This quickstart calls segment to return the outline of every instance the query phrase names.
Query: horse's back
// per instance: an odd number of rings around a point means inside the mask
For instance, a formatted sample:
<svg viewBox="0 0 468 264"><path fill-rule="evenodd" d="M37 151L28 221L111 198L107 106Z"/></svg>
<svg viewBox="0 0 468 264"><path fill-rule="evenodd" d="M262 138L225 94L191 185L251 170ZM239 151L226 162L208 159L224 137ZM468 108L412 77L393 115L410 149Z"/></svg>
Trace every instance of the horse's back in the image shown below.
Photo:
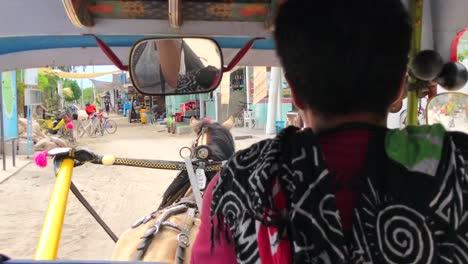
<svg viewBox="0 0 468 264"><path fill-rule="evenodd" d="M176 253L179 243L178 239L179 231L172 227L164 226L154 235L145 253L143 258L139 261L175 263ZM112 256L112 260L117 261L136 261L137 251L144 239L141 239L149 229L161 218L162 214L160 214L146 223L125 231L119 239L114 249ZM200 221L199 217L194 217L194 222L189 234L190 239L189 244L185 251L184 263L190 263L191 248L199 229ZM175 223L179 227L183 226L187 216L187 211L170 217L165 222Z"/></svg>

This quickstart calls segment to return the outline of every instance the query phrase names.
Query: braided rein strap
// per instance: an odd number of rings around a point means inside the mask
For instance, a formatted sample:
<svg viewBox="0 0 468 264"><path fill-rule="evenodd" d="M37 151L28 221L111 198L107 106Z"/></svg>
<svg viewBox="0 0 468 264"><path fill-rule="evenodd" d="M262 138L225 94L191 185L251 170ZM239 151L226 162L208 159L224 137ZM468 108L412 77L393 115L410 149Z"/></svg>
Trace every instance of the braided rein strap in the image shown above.
<svg viewBox="0 0 468 264"><path fill-rule="evenodd" d="M115 158L115 161L113 165L118 165L138 167L145 168L157 169L168 170L180 170L178 171L186 170L186 166L184 162L156 160L134 159L124 158ZM208 163L204 170L208 172L219 171L222 169L222 162L213 162L212 164ZM197 167L197 164L194 164L194 167Z"/></svg>

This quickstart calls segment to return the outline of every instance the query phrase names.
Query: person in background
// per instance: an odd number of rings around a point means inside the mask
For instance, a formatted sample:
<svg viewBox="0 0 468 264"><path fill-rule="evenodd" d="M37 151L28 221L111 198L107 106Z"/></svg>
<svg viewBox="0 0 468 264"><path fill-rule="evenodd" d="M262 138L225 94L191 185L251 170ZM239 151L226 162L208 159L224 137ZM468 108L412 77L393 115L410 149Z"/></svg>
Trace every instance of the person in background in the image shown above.
<svg viewBox="0 0 468 264"><path fill-rule="evenodd" d="M123 110L125 118L127 115L128 110L131 110L132 106L131 99L129 99L125 102Z"/></svg>
<svg viewBox="0 0 468 264"><path fill-rule="evenodd" d="M136 47L132 58L133 80L136 84L136 88L146 93L155 93L159 94L174 93L184 93L198 91L203 91L217 84L220 76L220 69L209 65L205 67L198 55L183 40L165 39L143 42Z"/></svg>
<svg viewBox="0 0 468 264"><path fill-rule="evenodd" d="M96 108L95 105L88 102L85 106L86 106L85 109L85 110L88 115L89 116L90 116L96 112Z"/></svg>
<svg viewBox="0 0 468 264"><path fill-rule="evenodd" d="M72 104L66 108L66 114L72 117L74 121L78 119L78 112L79 108L76 104Z"/></svg>
<svg viewBox="0 0 468 264"><path fill-rule="evenodd" d="M106 99L104 103L105 107L105 112L106 110L107 115L109 115L111 107L111 104L109 99Z"/></svg>
<svg viewBox="0 0 468 264"><path fill-rule="evenodd" d="M390 130L385 127L389 108L403 93L412 33L410 17L400 0L354 0L317 1L289 0L280 6L274 28L275 47L291 89L293 101L303 117L306 128L288 127L273 139L266 139L236 153L223 167L222 171L212 179L204 194L199 232L192 248L191 264L232 263L320 263L324 264L385 263L468 263L468 176L466 168L468 157L468 134L446 131L442 125L408 127L403 130Z"/></svg>

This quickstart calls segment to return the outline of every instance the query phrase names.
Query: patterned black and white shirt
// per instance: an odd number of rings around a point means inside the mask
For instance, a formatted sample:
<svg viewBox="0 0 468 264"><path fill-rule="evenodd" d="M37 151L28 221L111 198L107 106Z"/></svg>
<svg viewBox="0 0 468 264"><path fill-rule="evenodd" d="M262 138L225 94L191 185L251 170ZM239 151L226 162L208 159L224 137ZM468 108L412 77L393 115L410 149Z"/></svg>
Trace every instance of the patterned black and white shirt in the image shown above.
<svg viewBox="0 0 468 264"><path fill-rule="evenodd" d="M292 251L293 263L468 263L468 177L467 173L468 147L468 138L466 134L446 132L441 125L433 126L409 127L403 130L384 130L376 134L369 145L367 162L361 176L359 201L354 213L352 232L346 238L343 232L334 194L330 187L331 176L324 162L316 136L310 130L302 131L290 127L282 131L276 138L262 141L236 154L226 165L214 190L211 209L212 218L220 217L231 231L239 263L260 263L257 235L260 225L279 227L280 233L286 232ZM288 208L277 208L273 198L276 191L271 188L273 182L278 182L288 201ZM213 241L221 234L215 231ZM271 251L277 250L273 242Z"/></svg>

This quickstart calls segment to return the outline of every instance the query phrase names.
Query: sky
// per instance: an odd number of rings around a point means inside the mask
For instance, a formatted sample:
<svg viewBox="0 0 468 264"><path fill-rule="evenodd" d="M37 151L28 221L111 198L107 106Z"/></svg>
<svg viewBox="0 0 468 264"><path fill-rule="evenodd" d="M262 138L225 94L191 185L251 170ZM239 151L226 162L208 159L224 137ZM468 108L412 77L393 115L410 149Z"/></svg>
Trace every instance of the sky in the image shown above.
<svg viewBox="0 0 468 264"><path fill-rule="evenodd" d="M84 72L82 67L77 67L77 73L95 73L113 71L118 69L117 67L108 65L109 66L98 66L88 65L90 66L86 66ZM87 88L92 87L92 82L88 79L78 79L76 80L79 86L83 89ZM95 78L96 80L112 82L112 75L105 75L107 76L103 76Z"/></svg>

